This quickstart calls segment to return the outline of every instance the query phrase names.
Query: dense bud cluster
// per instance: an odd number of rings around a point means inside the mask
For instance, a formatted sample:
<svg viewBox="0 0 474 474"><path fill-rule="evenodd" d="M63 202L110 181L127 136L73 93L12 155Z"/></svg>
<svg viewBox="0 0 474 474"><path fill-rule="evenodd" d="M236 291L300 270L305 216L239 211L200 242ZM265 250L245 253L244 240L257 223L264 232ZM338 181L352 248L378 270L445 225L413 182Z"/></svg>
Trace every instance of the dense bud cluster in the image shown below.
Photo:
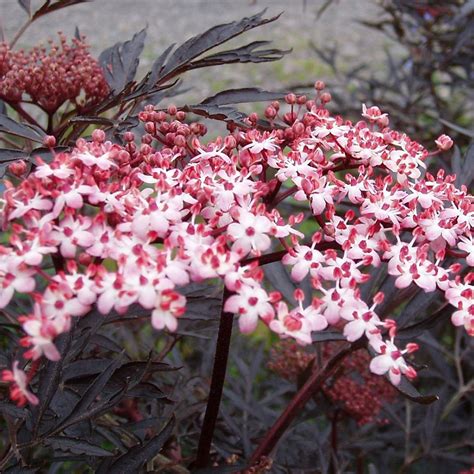
<svg viewBox="0 0 474 474"><path fill-rule="evenodd" d="M224 311L237 314L241 332L251 333L260 321L283 338L291 338L301 344L311 344L313 333L327 329L340 330L349 343L365 337L375 355L370 362L371 373L388 375L393 384L399 384L402 376L414 379L416 372L406 359L418 345L397 346L397 322L379 309L385 297L397 298L397 290L415 285L427 292L437 291L456 309L451 321L474 334L473 275L465 270L474 260L474 201L465 188L456 189L452 175L424 173L427 150L404 134L388 128L388 117L375 107L362 110L367 121L354 123L330 115L324 105L331 97L318 86L315 100L288 95L289 113L278 103L272 104L273 124L265 131L256 128L257 114L250 115L245 126L231 126L228 134L206 143L202 138L208 132L201 123L185 123L186 115L172 106L166 112L147 107L139 116L147 131L138 145L132 132L125 134L123 146L106 141L103 131L94 131L91 142L80 138L72 151L58 153L51 163L41 163L29 177L16 186L6 183L1 224L9 236L8 243L0 248L0 307L6 307L16 292L31 296L32 310L20 319L25 335L22 341L27 359L60 358L54 338L70 329L72 317L80 317L95 307L104 315L114 310L123 315L135 303L149 310L154 328L175 331L186 308L186 299L179 289L190 282L221 279L231 295L224 303ZM282 259L295 283L307 278L313 288L311 297L296 289L294 306L282 300L282 295L266 283L261 265ZM363 300L360 287L371 278L371 269L384 264L393 278L392 295L377 293ZM18 372L7 379L33 403ZM293 195L303 212L292 212L279 204ZM301 229L302 220L313 221L315 231L305 236ZM51 256L57 272L46 269Z"/></svg>
<svg viewBox="0 0 474 474"><path fill-rule="evenodd" d="M354 419L361 425L373 422L383 424L387 421L380 417L380 413L384 404L393 401L396 396L396 391L386 380L371 373L368 369L370 357L365 350L362 349L354 352L344 359L336 372L323 386L322 391L336 407ZM301 377L310 365L316 361L316 355L303 347L288 341L283 341L272 349L269 368L287 380L296 381ZM340 344L333 342L324 344L322 352L323 363L334 355L339 349Z"/></svg>
<svg viewBox="0 0 474 474"><path fill-rule="evenodd" d="M10 50L6 43L0 43L0 97L6 101L12 103L28 100L37 105L50 114L54 113L62 104L68 100L76 104L79 109L99 102L110 92L99 63L90 55L88 45L82 40L74 38L69 45L64 35L59 34L59 45L49 41L49 48L37 47L28 52L22 50L16 51Z"/></svg>

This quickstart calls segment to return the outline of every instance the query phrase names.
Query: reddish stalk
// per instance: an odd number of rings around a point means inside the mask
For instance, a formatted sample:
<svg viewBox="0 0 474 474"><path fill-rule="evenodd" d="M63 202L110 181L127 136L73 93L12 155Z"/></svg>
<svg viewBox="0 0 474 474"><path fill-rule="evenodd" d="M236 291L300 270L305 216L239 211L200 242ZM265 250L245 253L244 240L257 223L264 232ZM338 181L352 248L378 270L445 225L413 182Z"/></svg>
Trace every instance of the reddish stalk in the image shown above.
<svg viewBox="0 0 474 474"><path fill-rule="evenodd" d="M326 365L319 370L315 370L302 387L296 394L284 411L266 434L252 455L250 462L250 466L254 465L264 456L268 456L272 451L291 423L314 394L319 390L327 379L335 370L345 357L362 346L363 343L359 341L343 349L327 362Z"/></svg>
<svg viewBox="0 0 474 474"><path fill-rule="evenodd" d="M231 338L233 321L233 314L224 311L224 305L231 292L225 288L223 298L223 302L217 339L213 370L209 395L198 447L196 459L192 468L202 468L208 466L210 459L210 450L215 427L219 411L225 378Z"/></svg>

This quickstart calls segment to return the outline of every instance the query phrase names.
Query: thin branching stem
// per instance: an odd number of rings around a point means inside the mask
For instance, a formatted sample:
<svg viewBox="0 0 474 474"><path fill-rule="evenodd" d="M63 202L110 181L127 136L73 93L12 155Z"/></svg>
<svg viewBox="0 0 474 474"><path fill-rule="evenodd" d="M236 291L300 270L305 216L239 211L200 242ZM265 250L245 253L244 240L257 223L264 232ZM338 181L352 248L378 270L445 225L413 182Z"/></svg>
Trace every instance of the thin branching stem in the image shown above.
<svg viewBox="0 0 474 474"><path fill-rule="evenodd" d="M315 393L319 391L324 383L327 379L347 356L356 350L361 348L363 343L360 340L350 346L342 349L319 370L315 370L302 387L296 394L283 412L266 434L254 452L250 461L250 465L256 464L261 458L270 454L291 423L298 415L306 404Z"/></svg>
<svg viewBox="0 0 474 474"><path fill-rule="evenodd" d="M224 289L223 302L217 339L213 370L209 395L198 447L197 456L194 465L195 468L205 467L209 464L210 456L210 450L222 396L227 366L233 322L233 314L224 311L225 303L231 293L228 289Z"/></svg>

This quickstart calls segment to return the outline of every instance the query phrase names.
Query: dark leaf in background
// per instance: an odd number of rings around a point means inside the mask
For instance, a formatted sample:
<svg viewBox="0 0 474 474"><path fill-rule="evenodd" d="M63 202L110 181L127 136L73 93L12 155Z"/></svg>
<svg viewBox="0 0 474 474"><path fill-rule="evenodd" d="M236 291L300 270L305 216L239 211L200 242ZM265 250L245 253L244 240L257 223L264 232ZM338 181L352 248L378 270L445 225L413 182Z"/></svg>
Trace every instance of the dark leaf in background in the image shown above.
<svg viewBox="0 0 474 474"><path fill-rule="evenodd" d="M346 341L346 339L342 333L335 331L324 331L318 332L314 331L313 333L312 331L312 339L313 343L325 342L332 341Z"/></svg>
<svg viewBox="0 0 474 474"><path fill-rule="evenodd" d="M158 435L155 436L143 444L137 445L133 447L125 454L121 456L112 464L103 471L99 469L99 473L103 472L109 474L121 474L125 472L139 472L141 467L148 461L152 460L160 451L165 443L170 437L174 427L175 421L173 416L167 423Z"/></svg>
<svg viewBox="0 0 474 474"><path fill-rule="evenodd" d="M406 398L414 402L421 404L430 404L434 402L438 401L438 396L434 395L421 395L418 391L408 379L404 375L401 378L400 384L393 387L398 391Z"/></svg>
<svg viewBox="0 0 474 474"><path fill-rule="evenodd" d="M121 365L121 358L117 358L109 363L108 367L99 374L82 395L79 401L72 409L69 415L62 419L59 425L56 429L58 431L71 424L71 422L76 422L86 416L86 412L88 409L94 402L99 395L103 395L102 391L113 374L113 372Z"/></svg>
<svg viewBox="0 0 474 474"><path fill-rule="evenodd" d="M102 52L99 57L99 61L104 71L104 75L112 91L117 94L124 90L133 80L135 76L139 62L139 57L144 47L144 43L146 35L146 29L144 29L135 34L131 40L122 43L118 43Z"/></svg>
<svg viewBox="0 0 474 474"><path fill-rule="evenodd" d="M46 134L38 127L31 125L24 124L17 122L11 118L4 114L0 114L0 132L6 133L29 139L36 142L42 143L43 139Z"/></svg>
<svg viewBox="0 0 474 474"><path fill-rule="evenodd" d="M196 114L211 119L242 124L244 119L246 118L246 114L239 112L236 108L228 107L208 106L204 104L199 104L197 105L185 106L182 110Z"/></svg>
<svg viewBox="0 0 474 474"><path fill-rule="evenodd" d="M46 0L42 6L37 10L33 13L32 19L34 20L42 16L64 8L75 5L79 4L94 1L92 0L58 0L54 1L50 0Z"/></svg>
<svg viewBox="0 0 474 474"><path fill-rule="evenodd" d="M91 456L113 456L114 453L95 445L83 440L62 436L48 437L47 443L53 447L61 450L62 451L69 451L73 453L86 455Z"/></svg>
<svg viewBox="0 0 474 474"><path fill-rule="evenodd" d="M242 88L240 89L231 89L220 92L213 96L207 98L199 105L219 106L233 104L267 101L280 100L287 94L283 92L271 92L256 88Z"/></svg>
<svg viewBox="0 0 474 474"><path fill-rule="evenodd" d="M166 63L161 73L161 78L169 75L207 51L249 30L274 21L278 19L280 15L267 19L262 17L266 10L265 10L253 16L226 24L216 26L199 35L191 38L184 43L175 50Z"/></svg>
<svg viewBox="0 0 474 474"><path fill-rule="evenodd" d="M469 189L474 178L474 142L471 143L466 152L463 161L463 165L461 173L461 184L465 184Z"/></svg>
<svg viewBox="0 0 474 474"><path fill-rule="evenodd" d="M28 158L29 156L28 154L21 150L11 149L0 149L0 163L2 163L14 161L24 158Z"/></svg>
<svg viewBox="0 0 474 474"><path fill-rule="evenodd" d="M23 8L28 15L31 16L31 0L18 0L19 5Z"/></svg>
<svg viewBox="0 0 474 474"><path fill-rule="evenodd" d="M193 69L223 64L244 63L257 63L277 61L287 54L291 52L291 50L281 50L273 48L267 49L256 49L262 46L272 43L267 41L256 41L236 49L229 50L207 56L200 60L195 61L191 64Z"/></svg>

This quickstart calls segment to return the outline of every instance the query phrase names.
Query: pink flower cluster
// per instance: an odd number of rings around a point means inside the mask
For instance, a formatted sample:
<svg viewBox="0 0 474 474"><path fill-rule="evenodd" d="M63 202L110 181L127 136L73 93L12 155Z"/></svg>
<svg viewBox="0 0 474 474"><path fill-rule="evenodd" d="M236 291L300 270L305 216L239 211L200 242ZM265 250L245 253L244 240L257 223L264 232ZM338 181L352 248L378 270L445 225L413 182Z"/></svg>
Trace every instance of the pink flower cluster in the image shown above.
<svg viewBox="0 0 474 474"><path fill-rule="evenodd" d="M36 47L28 52L10 50L6 43L0 43L0 97L6 101L13 103L28 99L49 113L54 113L62 104L68 100L74 103L79 107L99 102L108 94L109 90L99 63L90 55L88 45L82 40L74 38L69 46L64 35L59 34L60 44L56 45L50 40L49 50L43 47Z"/></svg>
<svg viewBox="0 0 474 474"><path fill-rule="evenodd" d="M10 237L7 245L0 247L0 308L6 307L16 292L31 295L33 311L19 319L24 331L25 357L35 360L43 356L54 361L60 357L53 340L71 328L71 318L87 314L94 306L104 315L114 310L123 315L135 303L149 310L154 328L175 331L187 304L179 289L190 282L221 279L231 295L224 303L224 310L238 315L240 328L245 334L254 330L260 321L283 338L291 338L302 344L311 344L312 334L333 326L352 342L366 336L375 354L369 368L375 374L388 374L393 384L399 384L402 374L412 379L417 374L405 357L418 348L413 342L401 349L395 342L397 322L376 312L385 296L379 292L368 302L361 298L360 285L369 280L371 268L385 263L393 280L393 292L414 284L426 292L439 291L456 310L451 321L474 335L473 273L460 273L462 266L474 262L474 200L464 187L455 188L453 177L440 172L436 176L423 172L428 151L402 133L388 129L388 118L374 107L363 109L368 122L353 123L331 115L324 106L329 94L319 92L317 101L287 96L292 112L282 115L287 128L275 126L265 133L256 129L256 114L249 116L247 127L231 126L228 134L206 144L201 141L206 129L198 123L186 123L186 114L171 106L167 113L148 107L139 115L147 130L139 146L129 131L123 146L106 141L104 132L96 129L90 142L80 138L72 151L57 154L51 163L44 163L17 186L6 182L1 225ZM264 279L263 264L280 259L282 255L295 283L310 277L314 299L307 305L302 290L295 290L296 307L291 307ZM292 195L304 212L289 214L280 203ZM301 233L302 220L312 220L318 228L311 237ZM280 103L271 104L270 124L280 113ZM16 376L15 385L26 392L24 378ZM52 257L57 272L46 269ZM446 264L448 257L457 257L457 264Z"/></svg>

